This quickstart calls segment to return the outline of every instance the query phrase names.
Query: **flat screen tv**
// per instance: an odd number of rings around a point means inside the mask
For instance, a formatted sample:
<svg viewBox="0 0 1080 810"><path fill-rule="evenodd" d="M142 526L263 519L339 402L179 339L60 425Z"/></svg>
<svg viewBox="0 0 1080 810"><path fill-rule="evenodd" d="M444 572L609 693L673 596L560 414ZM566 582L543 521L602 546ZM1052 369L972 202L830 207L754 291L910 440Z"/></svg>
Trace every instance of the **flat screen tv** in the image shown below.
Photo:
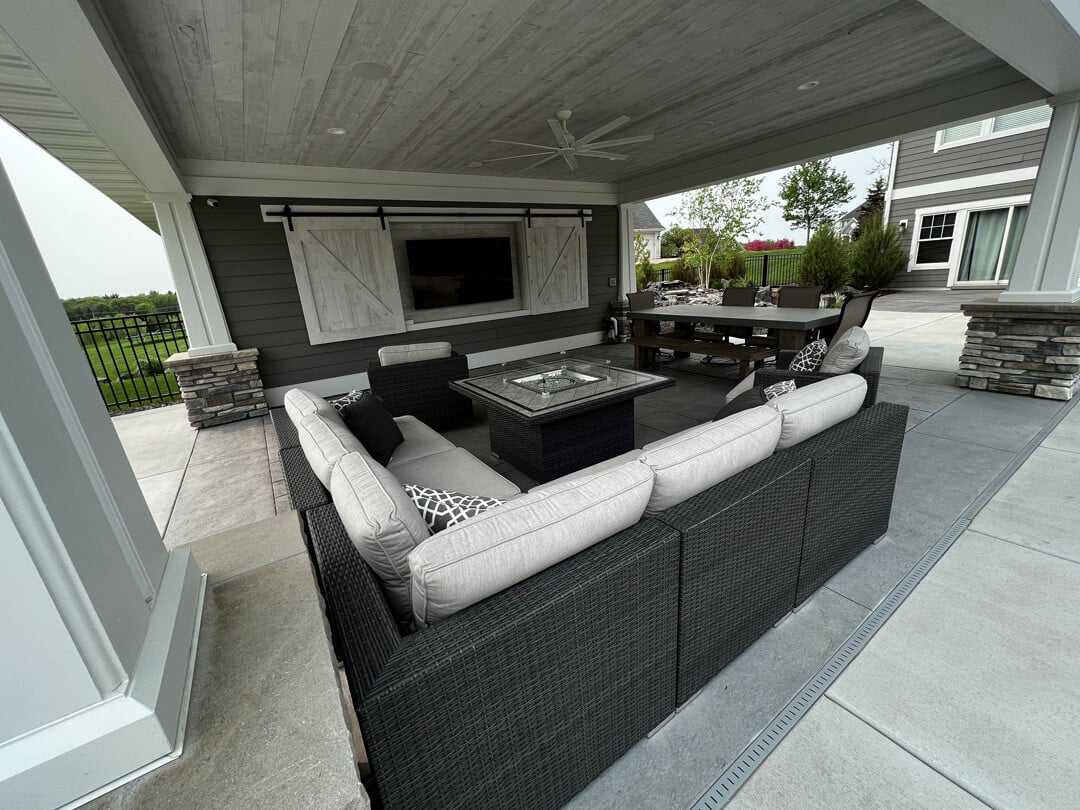
<svg viewBox="0 0 1080 810"><path fill-rule="evenodd" d="M514 298L514 277L510 237L470 238L405 240L415 310L423 310L502 301Z"/></svg>

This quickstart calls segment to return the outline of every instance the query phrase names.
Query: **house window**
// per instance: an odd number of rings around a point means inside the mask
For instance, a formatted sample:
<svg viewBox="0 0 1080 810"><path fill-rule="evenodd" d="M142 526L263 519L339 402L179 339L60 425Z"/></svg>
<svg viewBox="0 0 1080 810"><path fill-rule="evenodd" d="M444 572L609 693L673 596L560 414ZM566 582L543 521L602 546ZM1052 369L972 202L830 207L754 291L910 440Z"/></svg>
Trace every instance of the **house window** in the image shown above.
<svg viewBox="0 0 1080 810"><path fill-rule="evenodd" d="M981 141L1044 128L1050 123L1052 109L1046 104L1039 106L1003 114L989 119L961 124L938 131L935 144L935 151L945 148L976 143Z"/></svg>
<svg viewBox="0 0 1080 810"><path fill-rule="evenodd" d="M967 225L956 279L956 283L1004 283L1010 279L1015 262L1020 239L1027 217L1028 205L1019 205L970 212L967 218Z"/></svg>
<svg viewBox="0 0 1080 810"><path fill-rule="evenodd" d="M915 263L920 265L925 264L948 263L952 247L956 218L956 212L949 212L922 216L918 237L918 245Z"/></svg>

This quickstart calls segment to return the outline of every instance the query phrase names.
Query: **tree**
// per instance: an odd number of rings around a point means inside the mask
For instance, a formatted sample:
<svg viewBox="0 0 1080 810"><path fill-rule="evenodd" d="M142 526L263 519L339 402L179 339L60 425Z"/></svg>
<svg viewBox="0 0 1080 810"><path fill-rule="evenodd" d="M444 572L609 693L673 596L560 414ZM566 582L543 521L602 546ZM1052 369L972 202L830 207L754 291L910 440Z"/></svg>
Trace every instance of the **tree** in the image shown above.
<svg viewBox="0 0 1080 810"><path fill-rule="evenodd" d="M884 178L878 176L868 190L866 200L860 208L856 225L852 232L851 237L853 242L857 241L865 230L876 225L881 226L884 220L884 212L886 197L886 184Z"/></svg>
<svg viewBox="0 0 1080 810"><path fill-rule="evenodd" d="M780 195L784 218L794 226L805 227L808 241L812 230L833 219L839 207L849 202L854 197L854 187L845 174L834 169L827 158L796 166L782 177Z"/></svg>
<svg viewBox="0 0 1080 810"><path fill-rule="evenodd" d="M847 281L849 270L848 262L849 258L847 248L834 231L831 221L825 220L809 240L799 265L799 279L802 284L822 287L822 291L827 294L834 293Z"/></svg>
<svg viewBox="0 0 1080 810"><path fill-rule="evenodd" d="M697 269L701 285L709 288L713 270L722 256L741 250L741 244L763 221L762 213L770 204L761 194L762 179L748 178L702 188L683 195L678 213L688 222L689 230L685 246L685 260Z"/></svg>
<svg viewBox="0 0 1080 810"><path fill-rule="evenodd" d="M635 265L641 265L650 257L645 238L640 232L635 232L633 237L634 245Z"/></svg>
<svg viewBox="0 0 1080 810"><path fill-rule="evenodd" d="M883 226L879 219L865 227L860 239L854 243L850 258L852 283L856 286L880 289L890 284L898 272L907 265L908 256L901 244L899 230L894 226Z"/></svg>
<svg viewBox="0 0 1080 810"><path fill-rule="evenodd" d="M661 257L669 257L673 258L682 256L684 252L686 242L690 235L687 229L683 228L676 224L662 233L661 238Z"/></svg>

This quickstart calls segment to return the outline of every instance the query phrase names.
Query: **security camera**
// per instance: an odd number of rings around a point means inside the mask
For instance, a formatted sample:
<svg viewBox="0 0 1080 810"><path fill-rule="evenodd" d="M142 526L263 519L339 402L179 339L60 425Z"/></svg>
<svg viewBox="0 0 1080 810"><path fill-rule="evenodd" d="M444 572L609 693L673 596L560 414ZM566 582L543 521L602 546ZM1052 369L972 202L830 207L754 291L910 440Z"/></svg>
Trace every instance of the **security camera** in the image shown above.
<svg viewBox="0 0 1080 810"><path fill-rule="evenodd" d="M220 201L215 198L210 198L205 201L207 205L212 208L216 208L220 206Z"/></svg>

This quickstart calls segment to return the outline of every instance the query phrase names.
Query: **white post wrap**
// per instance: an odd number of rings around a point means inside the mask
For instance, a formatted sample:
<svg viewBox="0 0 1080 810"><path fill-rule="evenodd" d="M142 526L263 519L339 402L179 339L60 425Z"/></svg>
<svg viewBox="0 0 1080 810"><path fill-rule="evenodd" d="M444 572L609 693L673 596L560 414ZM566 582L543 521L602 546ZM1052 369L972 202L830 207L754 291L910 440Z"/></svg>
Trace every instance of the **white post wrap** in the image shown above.
<svg viewBox="0 0 1080 810"><path fill-rule="evenodd" d="M0 387L0 657L0 807L55 807L72 802L176 754L180 746L203 593L203 579L189 551L166 551L112 425L88 363L74 336L5 172L0 167L0 330L5 384Z"/></svg>
<svg viewBox="0 0 1080 810"><path fill-rule="evenodd" d="M236 350L236 345L232 342L221 304L190 204L190 194L154 194L146 195L154 207L187 332L190 356L212 355Z"/></svg>

